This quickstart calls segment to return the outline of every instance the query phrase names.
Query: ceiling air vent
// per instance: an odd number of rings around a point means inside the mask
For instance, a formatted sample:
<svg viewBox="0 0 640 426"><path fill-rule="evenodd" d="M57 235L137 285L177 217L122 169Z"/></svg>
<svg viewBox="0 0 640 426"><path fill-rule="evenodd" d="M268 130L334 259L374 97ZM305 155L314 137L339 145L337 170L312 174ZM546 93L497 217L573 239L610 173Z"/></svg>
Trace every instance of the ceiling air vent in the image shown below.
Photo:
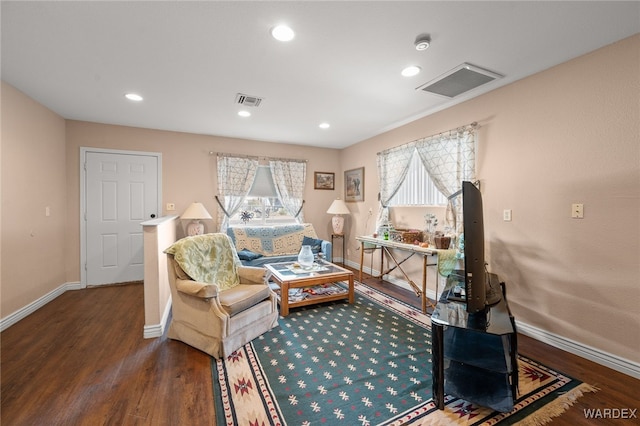
<svg viewBox="0 0 640 426"><path fill-rule="evenodd" d="M262 101L263 99L258 97L246 95L244 94L238 93L236 97L236 103L242 105L248 106L251 107L258 107Z"/></svg>
<svg viewBox="0 0 640 426"><path fill-rule="evenodd" d="M452 98L496 79L504 77L502 75L480 68L467 63L463 63L433 80L421 86L416 89L442 96Z"/></svg>

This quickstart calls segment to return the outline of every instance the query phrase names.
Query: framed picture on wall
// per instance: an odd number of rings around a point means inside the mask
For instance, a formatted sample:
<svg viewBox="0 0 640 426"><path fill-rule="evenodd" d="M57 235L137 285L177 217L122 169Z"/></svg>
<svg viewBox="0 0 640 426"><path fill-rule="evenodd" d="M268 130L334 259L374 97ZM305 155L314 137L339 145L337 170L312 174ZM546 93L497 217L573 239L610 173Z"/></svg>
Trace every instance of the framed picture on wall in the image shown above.
<svg viewBox="0 0 640 426"><path fill-rule="evenodd" d="M364 201L364 167L355 169L344 171L345 197L345 201L350 202L355 202Z"/></svg>
<svg viewBox="0 0 640 426"><path fill-rule="evenodd" d="M327 190L335 190L335 174L328 172L314 172L314 189Z"/></svg>

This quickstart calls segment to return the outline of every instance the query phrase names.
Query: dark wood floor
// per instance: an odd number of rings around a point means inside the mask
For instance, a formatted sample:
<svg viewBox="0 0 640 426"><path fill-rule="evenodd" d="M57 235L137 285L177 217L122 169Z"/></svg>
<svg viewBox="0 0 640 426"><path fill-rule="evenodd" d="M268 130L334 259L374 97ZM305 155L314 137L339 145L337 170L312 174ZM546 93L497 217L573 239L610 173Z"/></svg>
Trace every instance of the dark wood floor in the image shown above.
<svg viewBox="0 0 640 426"><path fill-rule="evenodd" d="M67 292L0 334L1 368L1 391L0 424L7 425L214 425L214 416L210 357L184 344L164 338L143 339L143 287L140 283L122 286L104 287ZM520 352L549 366L600 388L599 392L586 395L552 424L560 425L603 424L638 424L638 420L596 421L585 419L583 409L610 408L639 408L638 393L640 381L523 336L519 338ZM388 293L417 306L420 300L412 293L373 279L366 279L369 286L385 286Z"/></svg>

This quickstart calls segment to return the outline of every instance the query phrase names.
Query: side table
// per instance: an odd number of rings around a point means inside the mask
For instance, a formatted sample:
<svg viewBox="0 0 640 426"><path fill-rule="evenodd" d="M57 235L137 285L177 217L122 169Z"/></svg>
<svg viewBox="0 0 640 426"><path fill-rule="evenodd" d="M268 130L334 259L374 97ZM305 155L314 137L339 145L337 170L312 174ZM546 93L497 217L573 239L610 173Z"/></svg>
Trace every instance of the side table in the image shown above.
<svg viewBox="0 0 640 426"><path fill-rule="evenodd" d="M342 261L341 263L344 267L345 261L345 238L344 234L331 234L331 237L332 247L335 247L334 239L341 239L342 241L342 248L341 257ZM332 256L335 257L335 255Z"/></svg>

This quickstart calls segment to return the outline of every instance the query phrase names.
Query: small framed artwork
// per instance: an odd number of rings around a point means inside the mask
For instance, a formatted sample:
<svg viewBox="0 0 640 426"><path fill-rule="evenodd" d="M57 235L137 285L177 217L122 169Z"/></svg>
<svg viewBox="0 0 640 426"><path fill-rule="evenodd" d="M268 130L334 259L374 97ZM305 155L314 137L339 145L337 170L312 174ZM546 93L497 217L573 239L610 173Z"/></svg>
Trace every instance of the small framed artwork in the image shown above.
<svg viewBox="0 0 640 426"><path fill-rule="evenodd" d="M345 201L349 202L353 202L364 201L364 167L355 169L344 171L345 195Z"/></svg>
<svg viewBox="0 0 640 426"><path fill-rule="evenodd" d="M335 190L335 174L328 172L314 172L314 189L327 190Z"/></svg>

